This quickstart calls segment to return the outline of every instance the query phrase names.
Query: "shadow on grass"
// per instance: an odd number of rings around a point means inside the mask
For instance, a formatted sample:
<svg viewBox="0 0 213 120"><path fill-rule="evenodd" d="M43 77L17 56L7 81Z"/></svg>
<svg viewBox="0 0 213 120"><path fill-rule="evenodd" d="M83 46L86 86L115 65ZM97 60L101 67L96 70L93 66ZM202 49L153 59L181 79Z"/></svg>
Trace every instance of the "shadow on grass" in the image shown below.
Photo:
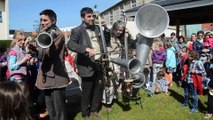
<svg viewBox="0 0 213 120"><path fill-rule="evenodd" d="M122 97L120 97L121 99L114 100L115 103L122 108L123 111L130 111L131 109L131 104L132 106L134 102L135 105L137 105L141 107L141 109L143 109L142 102L142 95L141 97L140 92L139 90L141 89L133 89L132 94L132 95L129 93L125 91L124 90L120 96Z"/></svg>
<svg viewBox="0 0 213 120"><path fill-rule="evenodd" d="M207 109L204 105L206 103L202 103L201 100L198 100L198 108L200 112L204 113L208 110Z"/></svg>
<svg viewBox="0 0 213 120"><path fill-rule="evenodd" d="M170 89L169 92L170 92L170 96L177 100L180 104L181 105L184 101L184 97L173 90ZM198 110L203 113L205 113L207 109L207 108L203 105L207 103L202 103L200 99L198 101ZM191 97L189 100L192 102L192 101ZM192 107L193 106L190 106L190 110Z"/></svg>
<svg viewBox="0 0 213 120"><path fill-rule="evenodd" d="M125 101L123 102L121 102L118 100L113 101L119 106L121 107L123 111L130 111L131 110L130 103Z"/></svg>
<svg viewBox="0 0 213 120"><path fill-rule="evenodd" d="M170 96L177 100L181 105L184 101L184 97L175 91L171 89L167 90L170 92Z"/></svg>

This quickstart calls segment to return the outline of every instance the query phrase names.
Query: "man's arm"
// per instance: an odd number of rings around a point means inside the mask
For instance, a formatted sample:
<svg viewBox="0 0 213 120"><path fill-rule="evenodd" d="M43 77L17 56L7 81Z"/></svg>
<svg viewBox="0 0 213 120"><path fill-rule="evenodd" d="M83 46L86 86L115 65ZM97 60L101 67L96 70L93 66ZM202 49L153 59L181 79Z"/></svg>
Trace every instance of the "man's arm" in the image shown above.
<svg viewBox="0 0 213 120"><path fill-rule="evenodd" d="M77 29L72 29L71 34L70 40L68 41L67 46L69 49L75 52L83 54L86 53L86 47L79 44L79 39L80 35L79 34L79 30Z"/></svg>
<svg viewBox="0 0 213 120"><path fill-rule="evenodd" d="M95 56L95 53L93 49L89 48L79 44L79 40L80 36L78 28L75 29L74 28L71 32L71 36L70 39L67 44L67 47L71 50L78 53L84 54L88 54L90 56Z"/></svg>

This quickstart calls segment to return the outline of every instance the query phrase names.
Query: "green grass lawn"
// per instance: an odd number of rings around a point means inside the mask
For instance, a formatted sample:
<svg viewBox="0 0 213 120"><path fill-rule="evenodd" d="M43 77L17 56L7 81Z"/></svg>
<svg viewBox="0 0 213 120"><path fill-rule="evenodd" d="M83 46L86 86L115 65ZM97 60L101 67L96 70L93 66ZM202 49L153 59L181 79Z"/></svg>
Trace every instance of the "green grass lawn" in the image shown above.
<svg viewBox="0 0 213 120"><path fill-rule="evenodd" d="M91 120L203 120L204 118L204 114L207 109L207 104L206 106L207 100L207 96L199 96L199 109L197 113L189 113L190 108L186 107L185 108L181 107L181 103L182 104L184 99L183 96L183 88L177 87L178 86L174 83L172 87L169 88L169 90L170 96L166 96L164 93L156 94L152 97L147 97L147 92L142 89L140 91L140 96L143 98L141 99L142 105L142 109L140 105L141 104L135 104L136 102L135 101L131 101L129 107L125 106L125 105L122 101L122 100L121 96L118 100L118 102L114 103L113 107L113 111L107 112L102 109L100 112L101 117L99 118L91 117ZM73 119L76 120L82 120L81 114L79 111L74 114L68 112L69 118L69 120ZM71 104L69 108L72 112L72 110L77 109L75 108L80 106L78 105L74 105L73 107Z"/></svg>

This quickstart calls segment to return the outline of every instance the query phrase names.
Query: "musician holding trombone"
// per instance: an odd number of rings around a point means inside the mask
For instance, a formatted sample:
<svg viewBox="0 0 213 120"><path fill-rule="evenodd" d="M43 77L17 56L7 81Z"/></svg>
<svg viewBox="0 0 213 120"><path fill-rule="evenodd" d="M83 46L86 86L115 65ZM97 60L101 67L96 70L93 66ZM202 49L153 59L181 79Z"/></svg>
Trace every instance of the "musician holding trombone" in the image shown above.
<svg viewBox="0 0 213 120"><path fill-rule="evenodd" d="M67 120L65 101L64 89L69 83L68 75L67 74L65 70L64 60L65 44L65 38L63 33L56 25L57 17L56 13L52 10L48 9L46 9L40 12L40 29L41 27L40 33L37 38L37 42L41 50L40 51L40 59L41 63L39 67L38 76L37 75L36 85L39 89L44 90L45 96L45 100L50 120ZM45 47L45 43L52 43L47 45L49 47ZM49 41L47 40L51 40L51 42L46 42L44 41Z"/></svg>
<svg viewBox="0 0 213 120"><path fill-rule="evenodd" d="M94 115L95 117L99 117L99 113L98 113L102 98L102 91L103 86L101 82L102 68L101 63L99 62L102 58L102 55L96 53L102 53L103 51L102 40L100 34L100 27L96 25L94 25L94 18L93 11L90 7L86 7L81 9L80 13L82 21L82 24L71 31L72 34L69 41L68 42L67 47L71 50L75 52L77 52L77 60L76 62L79 76L82 78L82 87L81 106L81 110L84 120L88 120L90 116L90 115Z"/></svg>

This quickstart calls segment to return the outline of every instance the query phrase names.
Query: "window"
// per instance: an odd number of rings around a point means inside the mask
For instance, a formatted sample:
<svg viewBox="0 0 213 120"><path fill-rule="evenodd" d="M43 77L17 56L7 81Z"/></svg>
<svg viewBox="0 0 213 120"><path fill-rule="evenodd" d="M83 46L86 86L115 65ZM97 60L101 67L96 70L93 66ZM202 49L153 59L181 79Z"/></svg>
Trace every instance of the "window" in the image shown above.
<svg viewBox="0 0 213 120"><path fill-rule="evenodd" d="M136 6L136 0L131 0L131 8L137 7Z"/></svg>
<svg viewBox="0 0 213 120"><path fill-rule="evenodd" d="M109 21L110 25L113 25L113 11L110 11L109 16Z"/></svg>
<svg viewBox="0 0 213 120"><path fill-rule="evenodd" d="M0 11L0 23L2 23L3 22L2 17L2 11Z"/></svg>
<svg viewBox="0 0 213 120"><path fill-rule="evenodd" d="M118 18L119 20L123 20L124 18L124 14L125 16L124 12L124 8L122 4L119 8L119 14Z"/></svg>

